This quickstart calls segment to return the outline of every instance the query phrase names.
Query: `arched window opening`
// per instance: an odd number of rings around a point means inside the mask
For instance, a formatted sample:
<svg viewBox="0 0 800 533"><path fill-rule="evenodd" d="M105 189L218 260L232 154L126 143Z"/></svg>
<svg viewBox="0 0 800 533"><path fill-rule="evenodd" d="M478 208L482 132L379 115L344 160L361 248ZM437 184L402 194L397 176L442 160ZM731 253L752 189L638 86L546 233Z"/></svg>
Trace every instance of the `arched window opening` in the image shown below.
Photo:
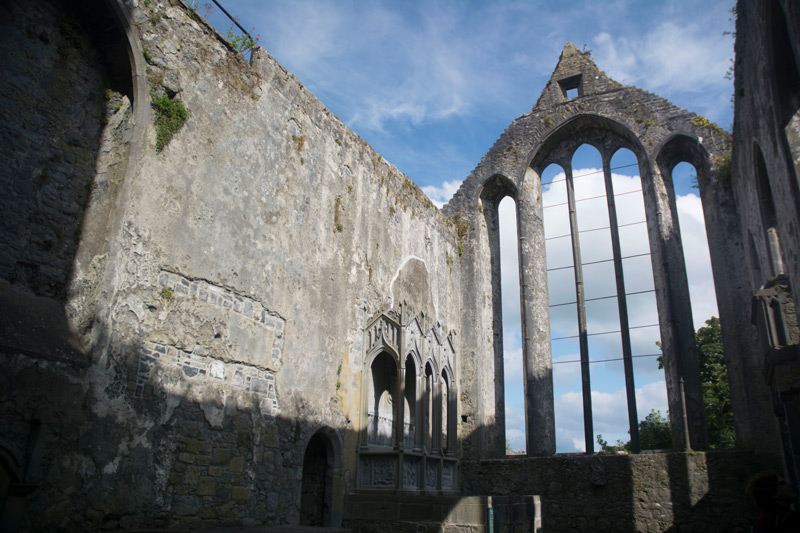
<svg viewBox="0 0 800 533"><path fill-rule="evenodd" d="M525 426L524 415L525 411L524 378L522 353L520 295L519 257L516 203L512 197L506 196L499 204L498 209L501 267L501 287L503 343L504 393L506 451L526 451Z"/></svg>
<svg viewBox="0 0 800 533"><path fill-rule="evenodd" d="M697 171L693 165L687 162L680 162L672 169L671 176L675 192L677 208L691 301L695 329L702 328L708 318L718 315L715 287L712 270L702 202L697 189Z"/></svg>
<svg viewBox="0 0 800 533"><path fill-rule="evenodd" d="M404 418L404 436L403 440L404 448L408 450L413 448L415 440L416 422L417 392L417 371L415 361L413 356L409 354L406 359L405 370L405 379Z"/></svg>
<svg viewBox="0 0 800 533"><path fill-rule="evenodd" d="M370 369L371 386L369 390L367 422L367 444L388 447L393 446L395 435L394 412L394 396L396 389L397 373L394 359L387 352L383 352L374 359Z"/></svg>
<svg viewBox="0 0 800 533"><path fill-rule="evenodd" d="M764 229L768 255L770 262L770 271L774 277L785 273L778 231L777 217L769 177L760 147L754 143L754 155L755 171L762 225Z"/></svg>
<svg viewBox="0 0 800 533"><path fill-rule="evenodd" d="M575 412L580 413L581 391L580 351L578 337L577 305L575 301L575 276L565 172L561 165L551 164L543 170L541 178L547 269L554 387L556 432L556 448L558 452L568 452L583 449L581 436L583 428L579 413L576 418Z"/></svg>
<svg viewBox="0 0 800 533"><path fill-rule="evenodd" d="M665 374L659 362L660 331L650 244L638 161L634 153L627 149L619 149L611 159L612 177L624 283L631 362L635 392L638 436L640 449L668 449L672 447L671 436L668 421L668 406Z"/></svg>

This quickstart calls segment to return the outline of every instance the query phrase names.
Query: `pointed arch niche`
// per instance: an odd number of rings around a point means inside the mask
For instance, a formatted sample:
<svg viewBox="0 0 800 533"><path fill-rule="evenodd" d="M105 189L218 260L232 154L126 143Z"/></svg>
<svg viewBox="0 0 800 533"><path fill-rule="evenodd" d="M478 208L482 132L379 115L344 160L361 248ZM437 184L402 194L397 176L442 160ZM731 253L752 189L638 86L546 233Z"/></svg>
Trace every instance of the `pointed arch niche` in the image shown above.
<svg viewBox="0 0 800 533"><path fill-rule="evenodd" d="M361 422L357 485L359 489L386 489L396 491L437 494L454 492L456 485L457 460L455 454L456 446L457 392L454 368L453 332L446 334L440 321L427 328L425 316L412 317L401 312L379 313L365 329L365 344L368 348L363 366Z"/></svg>

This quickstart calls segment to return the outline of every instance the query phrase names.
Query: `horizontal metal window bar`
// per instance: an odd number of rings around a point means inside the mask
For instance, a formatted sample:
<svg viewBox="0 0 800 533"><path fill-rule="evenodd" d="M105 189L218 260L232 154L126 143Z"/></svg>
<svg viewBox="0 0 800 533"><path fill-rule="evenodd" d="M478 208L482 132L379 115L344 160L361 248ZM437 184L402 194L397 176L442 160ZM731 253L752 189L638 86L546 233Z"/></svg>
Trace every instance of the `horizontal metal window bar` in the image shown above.
<svg viewBox="0 0 800 533"><path fill-rule="evenodd" d="M576 203L579 202L598 199L605 198L606 198L606 194L604 192L604 194L592 197L576 199Z"/></svg>
<svg viewBox="0 0 800 533"><path fill-rule="evenodd" d="M582 266L597 264L601 263L605 263L615 261L612 257L611 259L601 260L589 262L582 263ZM624 256L620 259L626 259L631 258L642 257L652 255L649 253L645 253L641 254L637 254L626 256Z"/></svg>
<svg viewBox="0 0 800 533"><path fill-rule="evenodd" d="M646 252L648 253L636 254L627 256L623 256L621 259L635 258L638 257L650 256L651 254L650 252Z"/></svg>
<svg viewBox="0 0 800 533"><path fill-rule="evenodd" d="M570 266L556 267L548 269L547 268L547 272L559 270L569 269L574 268L574 265L568 265Z"/></svg>
<svg viewBox="0 0 800 533"><path fill-rule="evenodd" d="M625 359L621 357L619 358L614 358L598 360L592 360L588 361L590 364L607 362L620 361ZM579 358L578 360L556 361L552 361L552 364L581 363L581 361ZM644 354L640 355L632 355L631 358L656 357L660 356L663 354Z"/></svg>
<svg viewBox="0 0 800 533"><path fill-rule="evenodd" d="M581 266L584 266L604 263L613 262L614 260L612 257L611 259L601 260L590 262L586 262L581 264ZM636 254L622 257L621 259L626 259L631 258L642 257L652 255L649 253L644 253L642 254ZM569 268L574 268L574 265L568 265L570 266L556 267L547 269L547 272L558 270L561 270ZM626 293L629 294L637 294L635 293Z"/></svg>
<svg viewBox="0 0 800 533"><path fill-rule="evenodd" d="M632 167L634 166L638 166L638 162L633 164L623 165L622 166L614 167L609 170L613 171L619 169ZM598 174L604 172L601 170L591 173L584 174L576 176L573 176L573 179L593 175ZM563 179L555 180L542 184L543 186L564 181L566 181L566 178Z"/></svg>
<svg viewBox="0 0 800 533"><path fill-rule="evenodd" d="M608 299L617 298L616 294L613 295L593 298L585 298L584 301L585 302L597 301L602 300Z"/></svg>
<svg viewBox="0 0 800 533"><path fill-rule="evenodd" d="M642 221L635 222L623 224L618 224L618 228L624 227L641 224L645 224L646 223L646 219Z"/></svg>
<svg viewBox="0 0 800 533"><path fill-rule="evenodd" d="M571 232L570 234L566 234L552 237L545 238L545 241L555 239L569 237L571 237Z"/></svg>
<svg viewBox="0 0 800 533"><path fill-rule="evenodd" d="M610 227L599 227L597 228L593 228L589 229L579 230L578 234L595 231L604 230L610 229Z"/></svg>
<svg viewBox="0 0 800 533"><path fill-rule="evenodd" d="M637 193L642 191L642 189L637 189L635 190L617 193L616 192L614 196L616 197L629 194Z"/></svg>
<svg viewBox="0 0 800 533"><path fill-rule="evenodd" d="M617 333L621 333L620 329L615 331L611 331L595 333L587 333L587 336L603 335L608 334ZM560 340L574 338L579 338L580 335L576 335L572 336L568 336L555 338L551 338L551 341L556 340Z"/></svg>
<svg viewBox="0 0 800 533"><path fill-rule="evenodd" d="M605 198L607 194L603 194L597 196L585 198L575 199L576 203L579 202L596 199ZM636 193L643 191L640 189L619 193L614 195L614 197L618 197L624 195ZM564 202L562 203L554 204L543 206L543 209L559 206L567 205L568 202Z"/></svg>
<svg viewBox="0 0 800 533"><path fill-rule="evenodd" d="M633 295L649 293L651 293L655 292L655 289L650 289L648 290L632 292L628 292L627 291L626 296Z"/></svg>
<svg viewBox="0 0 800 533"><path fill-rule="evenodd" d="M579 234L596 231L604 230L608 230L611 228L609 227L599 227L597 228L593 228L589 229L581 230L578 232ZM549 237L545 238L545 242L546 241L559 238L571 237L571 232L570 234L566 234L552 237Z"/></svg>
<svg viewBox="0 0 800 533"><path fill-rule="evenodd" d="M615 261L614 260L612 257L611 259L601 260L591 262L587 262L580 264L583 266L597 264L611 262Z"/></svg>
<svg viewBox="0 0 800 533"><path fill-rule="evenodd" d="M563 306L568 305L572 305L577 304L577 301L572 301L574 302L568 302L556 304L553 304L549 305L550 308L555 307Z"/></svg>
<svg viewBox="0 0 800 533"><path fill-rule="evenodd" d="M575 338L579 338L581 335L575 335L571 336L567 336L551 338L551 341L570 339ZM620 329L615 331L612 331L596 333L588 333L587 336L600 335L615 333L621 333ZM639 326L631 326L627 329L635 329L651 327L659 326L660 324L656 323L656 324L645 325Z"/></svg>
<svg viewBox="0 0 800 533"><path fill-rule="evenodd" d="M585 298L584 302L596 301L608 299L617 298L617 294L602 297L590 298ZM650 290L631 292L624 293L626 296L633 295L643 294L648 293L655 292L655 289L650 289ZM568 303L553 304L548 307L556 307L570 304L574 304L578 302L566 302Z"/></svg>

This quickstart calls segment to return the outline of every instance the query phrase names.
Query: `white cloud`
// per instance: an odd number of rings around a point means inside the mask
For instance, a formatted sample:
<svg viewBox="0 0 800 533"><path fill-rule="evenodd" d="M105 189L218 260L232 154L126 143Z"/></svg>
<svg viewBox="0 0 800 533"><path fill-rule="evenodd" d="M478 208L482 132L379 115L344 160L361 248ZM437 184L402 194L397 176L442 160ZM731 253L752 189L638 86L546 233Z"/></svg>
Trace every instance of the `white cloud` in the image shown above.
<svg viewBox="0 0 800 533"><path fill-rule="evenodd" d="M629 441L628 424L627 397L625 389L620 389L610 393L592 390L593 430L594 437L600 433L607 442L614 443L618 440L625 442ZM557 396L555 400L557 433L558 452L571 452L584 451L583 404L581 392L569 392ZM666 383L662 380L635 388L638 420L642 420L654 409L666 415L667 409Z"/></svg>
<svg viewBox="0 0 800 533"><path fill-rule="evenodd" d="M724 79L732 52L732 40L718 32L709 32L707 27L695 23L683 24L667 21L639 35L612 35L606 32L600 33L593 40L596 59L610 76L620 82L639 86L658 92L704 92L713 87L716 94L730 83Z"/></svg>
<svg viewBox="0 0 800 533"><path fill-rule="evenodd" d="M712 316L718 316L717 304L706 234L701 201L696 194L688 194L683 196L679 195L676 199L687 271L689 281L694 324L696 329L705 325L705 321Z"/></svg>
<svg viewBox="0 0 800 533"><path fill-rule="evenodd" d="M444 181L438 186L428 186L422 187L422 191L427 195L436 206L440 208L449 201L461 185L464 180L455 180L451 181Z"/></svg>

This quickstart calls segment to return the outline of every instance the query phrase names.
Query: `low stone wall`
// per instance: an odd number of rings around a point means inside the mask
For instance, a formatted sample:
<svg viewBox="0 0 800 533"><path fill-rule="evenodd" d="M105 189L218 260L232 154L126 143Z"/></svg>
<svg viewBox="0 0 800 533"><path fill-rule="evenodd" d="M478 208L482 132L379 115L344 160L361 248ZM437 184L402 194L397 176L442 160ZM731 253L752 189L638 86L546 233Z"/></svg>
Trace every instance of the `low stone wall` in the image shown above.
<svg viewBox="0 0 800 533"><path fill-rule="evenodd" d="M715 451L690 453L661 453L630 455L577 455L462 462L459 467L463 494L481 493L495 495L541 495L543 530L548 532L571 531L615 532L624 531L656 532L667 531L748 531L758 511L747 499L745 489L749 476L765 467L753 453L739 451Z"/></svg>

